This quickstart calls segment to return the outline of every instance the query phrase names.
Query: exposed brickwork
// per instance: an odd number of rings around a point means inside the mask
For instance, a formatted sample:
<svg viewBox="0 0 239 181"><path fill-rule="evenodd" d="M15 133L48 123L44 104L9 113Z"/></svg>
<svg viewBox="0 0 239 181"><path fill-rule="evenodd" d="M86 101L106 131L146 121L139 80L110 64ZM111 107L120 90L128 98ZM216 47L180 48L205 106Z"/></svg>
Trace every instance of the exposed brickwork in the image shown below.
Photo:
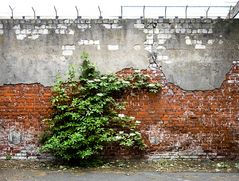
<svg viewBox="0 0 239 181"><path fill-rule="evenodd" d="M0 158L8 154L14 155L17 153L16 157L21 158L35 156L38 145L38 140L39 136L43 129L42 120L47 117L50 113L50 103L49 99L51 95L50 88L45 88L39 84L32 84L28 85L24 84L20 84L16 85L8 85L0 87Z"/></svg>
<svg viewBox="0 0 239 181"><path fill-rule="evenodd" d="M211 91L185 91L174 85L169 83L162 87L162 91L157 94L148 94L142 93L135 95L127 95L126 99L128 103L128 105L125 113L133 116L142 121L140 128L145 141L148 146L148 153L150 158L165 157L181 157L186 158L190 157L194 158L203 157L233 157L231 158L239 157L239 67L236 61L228 74L220 89L218 89Z"/></svg>
<svg viewBox="0 0 239 181"><path fill-rule="evenodd" d="M185 91L174 85L167 82L160 71L144 71L144 73L150 74L153 80L160 80L163 85L162 90L157 94L151 94L143 92L126 95L124 99L128 102L125 113L132 116L141 121L140 129L143 135L145 142L148 146L147 151L149 158L182 156L183 158L214 157L225 157L234 158L239 157L239 62L234 62L233 66L226 76L221 88L210 91ZM4 158L7 153L15 155L18 158L24 158L28 156L36 156L36 152L38 145L38 138L44 127L42 120L51 114L50 103L51 92L49 87L44 87L39 84L20 84L16 85L6 85L0 87L0 157ZM112 156L120 154L124 156L129 153L123 150L111 148L110 147L106 153ZM118 74L123 75L132 73L131 69L125 69Z"/></svg>

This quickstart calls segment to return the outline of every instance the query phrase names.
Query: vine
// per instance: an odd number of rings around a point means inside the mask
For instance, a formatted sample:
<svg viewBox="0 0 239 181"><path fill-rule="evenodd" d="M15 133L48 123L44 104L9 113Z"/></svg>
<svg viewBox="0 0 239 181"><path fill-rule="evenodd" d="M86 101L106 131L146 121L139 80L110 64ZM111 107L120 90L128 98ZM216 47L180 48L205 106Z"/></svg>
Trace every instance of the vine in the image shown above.
<svg viewBox="0 0 239 181"><path fill-rule="evenodd" d="M52 105L54 110L54 114L51 119L48 120L49 128L44 137L41 151L51 153L58 158L65 160L72 160L79 159L84 160L89 159L99 154L108 144L117 143L124 147L136 147L143 150L145 147L139 131L137 131L137 125L141 124L133 117L119 113L124 109L124 103L117 101L125 91L145 89L155 93L160 89L160 84L150 82L150 77L137 72L136 72L129 76L121 78L113 74L105 75L100 74L92 63L91 64L87 53L83 53L81 57L83 59L83 63L81 67L81 75L77 78L75 69L71 67L68 72L68 77L66 81L58 77L56 83L53 87Z"/></svg>

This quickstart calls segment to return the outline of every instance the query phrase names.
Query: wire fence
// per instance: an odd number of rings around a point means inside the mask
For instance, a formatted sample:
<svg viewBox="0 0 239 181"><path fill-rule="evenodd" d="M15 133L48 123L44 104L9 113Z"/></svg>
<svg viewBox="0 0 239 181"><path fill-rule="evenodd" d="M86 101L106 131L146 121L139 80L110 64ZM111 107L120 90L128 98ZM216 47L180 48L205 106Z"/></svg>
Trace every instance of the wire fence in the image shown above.
<svg viewBox="0 0 239 181"><path fill-rule="evenodd" d="M232 6L121 6L121 15L123 18L125 11L128 15L127 9L132 10L132 8L140 10L138 12L139 16L141 13L141 17L145 18L149 17L160 17L158 16L165 18L172 18L176 16L182 18L195 18L199 17L212 18L216 18L220 16L220 17L225 18L227 17L228 13L232 8Z"/></svg>
<svg viewBox="0 0 239 181"><path fill-rule="evenodd" d="M9 6L9 13L0 13L0 19L10 19L8 18L17 19L35 19L39 18L44 19L67 19L86 18L90 19L103 18L115 19L116 18L132 19L141 18L172 18L176 17L181 18L212 18L212 19L220 17L223 18L235 18L230 16L230 12L233 7L231 6L120 6L120 13L118 16L104 15L102 11L100 6L98 6L98 12L93 12L94 15L90 15L82 14L77 6L74 7L75 11L74 15L67 16L69 15L61 15L56 7L57 6L53 6L51 13L47 13L47 15L38 15L36 9L33 7L31 7L32 12L31 14L27 13L28 14L20 13L15 13L15 7Z"/></svg>

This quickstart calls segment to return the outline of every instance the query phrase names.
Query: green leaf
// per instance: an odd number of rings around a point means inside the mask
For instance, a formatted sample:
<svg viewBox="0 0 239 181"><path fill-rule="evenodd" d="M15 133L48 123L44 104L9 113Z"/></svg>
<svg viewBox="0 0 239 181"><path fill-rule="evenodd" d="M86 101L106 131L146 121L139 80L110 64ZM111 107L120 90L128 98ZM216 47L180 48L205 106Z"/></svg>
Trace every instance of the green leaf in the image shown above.
<svg viewBox="0 0 239 181"><path fill-rule="evenodd" d="M125 108L125 103L119 100L125 92L144 89L150 92L157 93L160 88L160 84L150 82L150 77L142 74L138 71L131 75L121 78L117 77L115 74L101 75L90 61L87 53L83 52L81 56L83 62L81 68L81 75L74 66L70 66L68 72L68 78L64 80L59 76L58 76L55 84L52 89L53 93L52 100L52 104L54 111L52 118L48 120L49 126L48 134L44 139L44 143L40 149L44 152L49 152L61 159L66 160L72 160L77 159L86 160L96 156L98 154L109 144L116 143L125 147L137 147L143 150L144 146L140 132L137 131L137 127L140 123L132 117L118 112Z"/></svg>

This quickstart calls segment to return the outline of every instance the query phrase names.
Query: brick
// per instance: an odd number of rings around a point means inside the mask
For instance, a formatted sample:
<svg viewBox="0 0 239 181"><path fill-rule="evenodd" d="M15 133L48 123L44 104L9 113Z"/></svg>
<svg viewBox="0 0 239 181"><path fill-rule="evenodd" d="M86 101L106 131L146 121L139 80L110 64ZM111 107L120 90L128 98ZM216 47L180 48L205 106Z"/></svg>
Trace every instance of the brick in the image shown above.
<svg viewBox="0 0 239 181"><path fill-rule="evenodd" d="M221 88L208 91L185 91L173 84L166 82L164 75L160 70L153 71L149 70L142 70L141 72L150 76L153 81L166 83L158 94L151 94L144 91L125 95L119 100L127 102L126 109L123 113L127 115L132 116L141 121L139 128L143 138L148 147L146 154L151 155L151 158L189 158L196 159L204 157L216 158L233 157L238 157L239 153L238 148L239 136L238 132L239 128L239 116L238 118L239 107L237 106L239 102L238 87L239 71L238 64L234 62L233 66L226 76ZM8 85L0 86L0 123L4 126L4 131L0 126L0 138L7 141L0 142L0 155L1 159L7 153L13 153L17 159L26 159L26 154L31 154L32 158L35 158L38 145L38 136L47 126L43 124L42 120L50 116L52 112L50 101L51 93L51 89L38 84L19 84L17 85ZM129 157L130 155L139 156L140 152L136 150L129 151L117 146L110 146L102 153L109 157ZM28 137L23 136L20 144L10 148L8 142L8 134L11 129L15 130L16 134L29 135ZM123 77L132 74L135 70L127 68L117 73L117 75ZM24 151L28 145L33 145L33 151L30 153Z"/></svg>

